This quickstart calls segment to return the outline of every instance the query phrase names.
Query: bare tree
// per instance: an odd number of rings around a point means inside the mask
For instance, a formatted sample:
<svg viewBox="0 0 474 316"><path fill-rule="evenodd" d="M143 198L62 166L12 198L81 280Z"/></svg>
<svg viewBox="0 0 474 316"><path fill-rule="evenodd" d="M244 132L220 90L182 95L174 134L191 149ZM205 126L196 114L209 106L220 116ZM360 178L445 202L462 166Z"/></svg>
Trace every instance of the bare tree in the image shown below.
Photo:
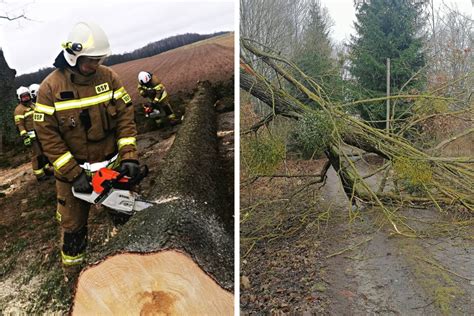
<svg viewBox="0 0 474 316"><path fill-rule="evenodd" d="M464 101L456 105L469 104L468 99L472 94L474 62L473 50L474 38L474 20L460 12L459 9L449 7L443 3L443 7L436 12L432 12L433 16L432 36L430 41L428 41L428 50L430 53L429 83L434 89L446 86L438 91ZM446 85L447 82L456 84Z"/></svg>
<svg viewBox="0 0 474 316"><path fill-rule="evenodd" d="M15 4L11 2L4 1L0 1L0 19L9 20L7 21L22 20L20 19L30 20L27 16L25 10L26 7L32 3L21 4L18 8L18 4L16 2Z"/></svg>
<svg viewBox="0 0 474 316"><path fill-rule="evenodd" d="M301 35L302 25L305 18L306 0L240 0L240 33L242 38L261 43L268 51L287 56L293 56L298 43L298 37ZM245 62L261 72L268 78L276 78L274 71L266 66L262 61L251 56L245 51L241 49L241 57ZM267 111L266 107L257 101L256 108L258 112Z"/></svg>
<svg viewBox="0 0 474 316"><path fill-rule="evenodd" d="M241 19L240 28L241 38L260 43L265 50L281 56L291 56L291 58L295 58L309 51L313 53L318 52L324 52L323 56L330 56L332 48L330 44L325 40L319 40L327 34L333 22L331 20L326 9L321 7L319 0L240 0ZM261 60L250 55L245 50L241 50L241 58L248 64L271 80L277 78L274 70L270 68ZM315 8L321 8L321 19L324 20L323 29L318 28L315 24ZM262 106L258 100L256 110L259 112L264 112L268 109L264 106ZM323 34L323 36L318 36L318 34Z"/></svg>
<svg viewBox="0 0 474 316"><path fill-rule="evenodd" d="M13 17L11 17L7 15L6 16L0 15L0 19L6 19L10 21L16 20L18 19L25 18L27 17L23 14L21 14L21 15Z"/></svg>
<svg viewBox="0 0 474 316"><path fill-rule="evenodd" d="M240 30L242 37L256 41L273 50L281 54L288 55L292 55L295 45L298 41L303 27L303 22L307 8L305 0L271 0L241 0L240 13L241 17Z"/></svg>

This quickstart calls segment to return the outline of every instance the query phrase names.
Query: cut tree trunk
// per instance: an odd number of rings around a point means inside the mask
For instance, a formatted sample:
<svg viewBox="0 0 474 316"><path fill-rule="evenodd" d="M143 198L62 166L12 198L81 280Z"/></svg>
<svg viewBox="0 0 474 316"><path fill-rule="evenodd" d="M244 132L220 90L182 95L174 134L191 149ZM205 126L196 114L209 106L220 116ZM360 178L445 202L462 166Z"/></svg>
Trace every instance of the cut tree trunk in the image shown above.
<svg viewBox="0 0 474 316"><path fill-rule="evenodd" d="M208 84L200 84L194 98L188 107L185 119L173 145L162 166L151 194L152 198L157 204L138 213L122 228L116 236L97 253L91 255L93 264L80 274L72 308L72 314L117 314L224 315L233 315L233 262L233 240L231 232L225 229L224 221L233 210L222 209L221 192L217 187L218 165L215 117L213 106L215 101Z"/></svg>

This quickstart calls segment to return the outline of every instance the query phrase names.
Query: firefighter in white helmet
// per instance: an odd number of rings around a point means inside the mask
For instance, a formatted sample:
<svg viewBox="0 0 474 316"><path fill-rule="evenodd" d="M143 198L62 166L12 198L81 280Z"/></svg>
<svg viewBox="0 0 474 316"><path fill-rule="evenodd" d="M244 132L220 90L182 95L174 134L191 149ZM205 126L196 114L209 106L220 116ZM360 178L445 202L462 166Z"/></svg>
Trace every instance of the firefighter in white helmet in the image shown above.
<svg viewBox="0 0 474 316"><path fill-rule="evenodd" d="M34 103L36 103L37 95L38 90L40 86L39 84L33 83L35 84L31 84L28 88L30 92L33 104Z"/></svg>
<svg viewBox="0 0 474 316"><path fill-rule="evenodd" d="M172 125L179 123L175 114L168 100L168 95L162 82L157 76L145 71L141 71L138 75L138 91L141 96L150 99L152 103L145 104L144 107L145 116L154 118L157 117L156 121L158 125L160 125L167 122ZM164 115L159 115L162 111ZM161 117L166 118L164 121Z"/></svg>
<svg viewBox="0 0 474 316"><path fill-rule="evenodd" d="M130 98L117 74L111 68L101 65L110 52L109 41L103 30L95 23L80 22L74 26L53 65L57 68L41 83L35 110L34 123L45 154L53 164L55 172L58 204L56 216L61 226L61 256L66 279L73 280L79 271L84 259L87 243L87 223L90 204L74 197L71 190L82 193L91 193L92 189L89 178L95 171L96 166L101 165L111 168L117 168L133 179L140 173L139 169L136 138L137 133L134 118L134 110ZM124 221L129 218L115 218Z"/></svg>
<svg viewBox="0 0 474 316"><path fill-rule="evenodd" d="M14 111L14 121L23 140L24 145L31 148L31 160L33 172L37 180L40 181L46 180L51 173L48 168L48 159L42 154L41 147L36 138L36 134L34 130L33 122L34 106L30 92L27 87L21 86L16 91L19 102Z"/></svg>

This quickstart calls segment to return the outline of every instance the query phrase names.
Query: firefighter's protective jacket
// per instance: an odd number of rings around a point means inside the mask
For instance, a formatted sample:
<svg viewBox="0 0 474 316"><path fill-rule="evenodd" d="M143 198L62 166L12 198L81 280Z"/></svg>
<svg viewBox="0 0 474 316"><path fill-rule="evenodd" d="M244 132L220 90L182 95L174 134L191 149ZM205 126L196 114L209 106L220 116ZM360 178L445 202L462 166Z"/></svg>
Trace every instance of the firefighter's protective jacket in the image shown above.
<svg viewBox="0 0 474 316"><path fill-rule="evenodd" d="M33 118L34 110L32 103L31 106L32 107L19 103L15 109L14 114L14 118L15 124L20 132L20 136L22 136L28 132L34 130L33 122Z"/></svg>
<svg viewBox="0 0 474 316"><path fill-rule="evenodd" d="M167 93L164 86L159 78L153 74L151 80L146 84L138 84L138 90L139 94L143 97L148 98L153 102L160 103L158 102L163 102L167 96Z"/></svg>
<svg viewBox="0 0 474 316"><path fill-rule="evenodd" d="M96 73L89 77L83 76L68 68L55 69L42 83L39 90L34 116L34 125L38 136L42 144L44 153L53 164L56 177L61 180L71 182L82 172L80 164L86 162L93 163L109 159L118 152L121 160L130 159L137 160L136 137L137 133L134 118L134 112L130 97L126 91L116 73L110 68L103 66L99 66Z"/></svg>

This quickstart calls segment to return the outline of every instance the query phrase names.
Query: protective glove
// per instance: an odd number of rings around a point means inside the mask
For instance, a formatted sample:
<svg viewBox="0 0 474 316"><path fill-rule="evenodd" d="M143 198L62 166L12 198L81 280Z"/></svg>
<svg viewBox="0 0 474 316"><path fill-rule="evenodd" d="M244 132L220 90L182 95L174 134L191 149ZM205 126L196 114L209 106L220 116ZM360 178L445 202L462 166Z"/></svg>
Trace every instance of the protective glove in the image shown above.
<svg viewBox="0 0 474 316"><path fill-rule="evenodd" d="M120 164L119 171L120 173L125 172L125 175L130 177L132 179L139 175L140 171L139 165L138 161L134 160L123 160Z"/></svg>
<svg viewBox="0 0 474 316"><path fill-rule="evenodd" d="M91 193L92 191L92 187L88 179L86 174L83 171L73 182L72 184L75 191L75 192L82 193Z"/></svg>
<svg viewBox="0 0 474 316"><path fill-rule="evenodd" d="M31 138L26 134L27 135L23 137L23 141L25 146L31 146Z"/></svg>

